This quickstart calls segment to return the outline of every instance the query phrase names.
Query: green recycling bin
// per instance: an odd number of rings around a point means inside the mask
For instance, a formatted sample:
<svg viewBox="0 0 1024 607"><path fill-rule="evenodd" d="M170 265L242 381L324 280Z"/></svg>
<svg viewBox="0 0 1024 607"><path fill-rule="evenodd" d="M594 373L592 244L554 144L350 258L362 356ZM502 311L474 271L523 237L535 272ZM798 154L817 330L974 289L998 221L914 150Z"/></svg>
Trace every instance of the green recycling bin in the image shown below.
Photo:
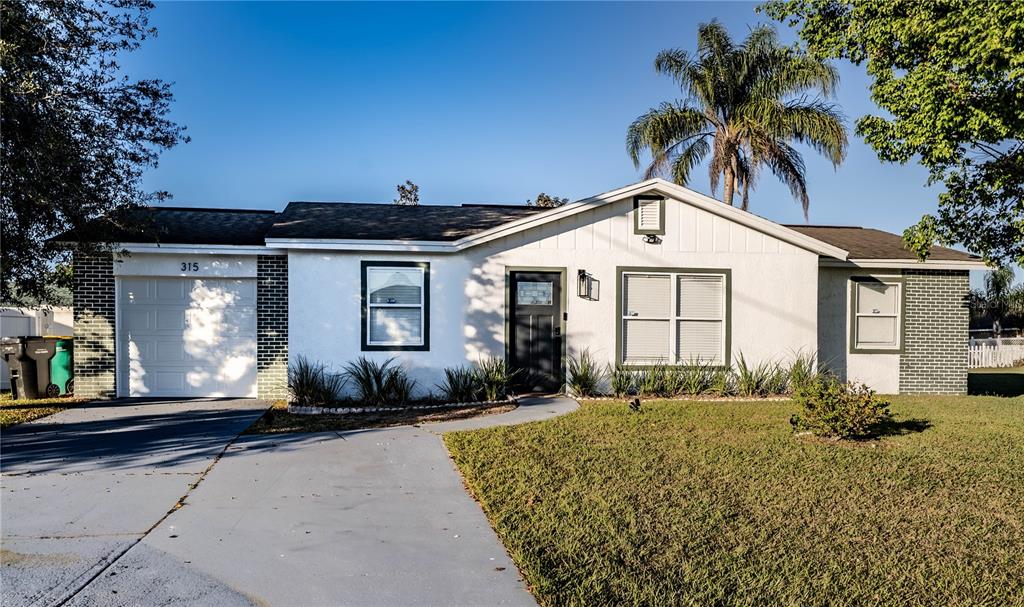
<svg viewBox="0 0 1024 607"><path fill-rule="evenodd" d="M50 360L50 383L47 387L47 395L66 395L73 394L74 370L74 344L73 337L57 337L54 357Z"/></svg>

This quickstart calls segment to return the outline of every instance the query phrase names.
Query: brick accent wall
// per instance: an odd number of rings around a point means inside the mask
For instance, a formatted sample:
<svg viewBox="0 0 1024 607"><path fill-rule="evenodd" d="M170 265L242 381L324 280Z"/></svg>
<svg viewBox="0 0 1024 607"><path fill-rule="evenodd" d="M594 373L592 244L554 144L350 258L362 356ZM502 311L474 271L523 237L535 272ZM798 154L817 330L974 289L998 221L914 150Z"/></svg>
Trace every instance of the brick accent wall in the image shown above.
<svg viewBox="0 0 1024 607"><path fill-rule="evenodd" d="M900 359L900 393L964 394L967 389L967 361L969 314L966 298L969 292L968 271L944 270L905 270L904 351Z"/></svg>
<svg viewBox="0 0 1024 607"><path fill-rule="evenodd" d="M115 284L113 272L113 261L110 255L97 255L75 254L74 261L73 292L75 349L74 354L75 396L91 398L113 398L116 394L115 315Z"/></svg>
<svg viewBox="0 0 1024 607"><path fill-rule="evenodd" d="M287 399L288 334L288 259L286 255L259 255L257 261L257 387L258 397L262 399Z"/></svg>

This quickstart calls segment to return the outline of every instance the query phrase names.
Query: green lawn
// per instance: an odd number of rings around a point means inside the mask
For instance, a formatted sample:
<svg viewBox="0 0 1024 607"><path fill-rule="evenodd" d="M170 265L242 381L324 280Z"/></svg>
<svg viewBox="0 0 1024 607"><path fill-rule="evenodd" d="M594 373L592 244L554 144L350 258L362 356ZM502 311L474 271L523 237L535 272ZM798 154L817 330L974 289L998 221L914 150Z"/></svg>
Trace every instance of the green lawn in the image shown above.
<svg viewBox="0 0 1024 607"><path fill-rule="evenodd" d="M792 402L727 403L675 402L645 403L641 413L630 413L623 403L587 404L573 414L540 423L448 434L444 438L473 495L478 499L542 605L1024 605L1024 398L966 397L894 397L892 409L897 421L889 435L873 441L836 443L792 435L787 420L796 408Z"/></svg>
<svg viewBox="0 0 1024 607"><path fill-rule="evenodd" d="M1024 367L1014 367L1010 368L986 368L970 369L968 376L968 393L973 394L985 395L1016 396L1024 395Z"/></svg>

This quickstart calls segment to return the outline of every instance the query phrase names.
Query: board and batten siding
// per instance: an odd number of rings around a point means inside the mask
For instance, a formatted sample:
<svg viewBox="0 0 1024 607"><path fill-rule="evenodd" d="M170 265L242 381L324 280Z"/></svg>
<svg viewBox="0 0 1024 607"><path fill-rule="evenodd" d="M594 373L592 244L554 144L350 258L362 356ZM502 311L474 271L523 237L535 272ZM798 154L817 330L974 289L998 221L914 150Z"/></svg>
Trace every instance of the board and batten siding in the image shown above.
<svg viewBox="0 0 1024 607"><path fill-rule="evenodd" d="M295 250L289 251L289 354L321 361L338 368L362 355L379 361L395 356L405 365L422 390L436 390L444 367L471 363L483 356L505 356L506 273L508 268L566 269L566 336L569 354L586 349L603 361L616 361L617 267L730 269L732 282L731 357L742 352L748 361L790 358L794 352L817 349L818 254L669 198L665 206L665 231L660 244L645 243L642 236L634 233L633 200L618 201L454 254L386 253ZM362 352L360 348L360 265L363 260L423 261L431 263L430 298L431 344L428 352ZM597 301L577 297L576 276L581 268L600 283Z"/></svg>

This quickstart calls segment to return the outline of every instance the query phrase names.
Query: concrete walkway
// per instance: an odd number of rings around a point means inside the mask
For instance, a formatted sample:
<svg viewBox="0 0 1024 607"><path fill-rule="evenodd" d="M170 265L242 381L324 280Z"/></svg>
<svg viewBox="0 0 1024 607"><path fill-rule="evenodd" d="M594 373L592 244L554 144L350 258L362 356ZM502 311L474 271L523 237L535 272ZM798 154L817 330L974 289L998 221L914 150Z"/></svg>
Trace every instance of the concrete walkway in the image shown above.
<svg viewBox="0 0 1024 607"><path fill-rule="evenodd" d="M567 398L531 399L509 413L458 421L377 430L331 433L244 436L235 441L186 501L72 600L75 605L177 604L222 605L536 605L479 507L467 494L441 440L440 432L542 420L574 410L577 404Z"/></svg>
<svg viewBox="0 0 1024 607"><path fill-rule="evenodd" d="M3 431L0 441L0 520L2 524L2 547L0 551L0 605L58 605L72 596L102 570L137 543L200 479L228 443L260 416L267 406L259 400L157 400L85 405Z"/></svg>

